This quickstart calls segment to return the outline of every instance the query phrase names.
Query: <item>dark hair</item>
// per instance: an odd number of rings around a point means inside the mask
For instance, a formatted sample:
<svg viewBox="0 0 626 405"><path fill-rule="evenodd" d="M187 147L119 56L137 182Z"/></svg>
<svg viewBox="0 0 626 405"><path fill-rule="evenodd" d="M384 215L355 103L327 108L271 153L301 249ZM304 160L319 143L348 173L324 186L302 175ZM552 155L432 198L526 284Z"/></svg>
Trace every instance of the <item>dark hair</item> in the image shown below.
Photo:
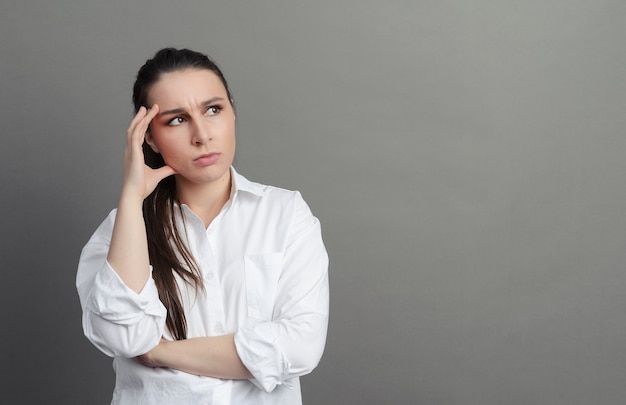
<svg viewBox="0 0 626 405"><path fill-rule="evenodd" d="M164 48L157 52L152 59L147 60L145 64L139 69L133 88L133 101L136 113L142 105L148 109L147 100L147 96L151 86L157 82L163 74L188 69L209 70L218 76L225 88L228 98L232 104L233 100L226 80L222 72L213 60L204 54L187 49Z"/></svg>
<svg viewBox="0 0 626 405"><path fill-rule="evenodd" d="M160 299L167 310L166 326L174 338L178 340L186 339L187 326L179 290L176 283L175 274L198 290L203 289L201 272L192 255L181 236L181 231L173 220L176 210L182 211L176 193L176 181L173 175L161 181L154 190L143 202L143 215L146 228L150 261L153 268L153 277L158 290ZM159 51L140 68L133 87L133 102L136 113L141 106L150 107L147 100L150 89L164 74L187 69L209 70L216 74L223 84L230 102L233 103L227 83L219 67L206 55L187 49L166 48ZM157 168L165 165L161 155L155 152L144 141L143 148L145 163L152 168ZM183 222L183 232L185 227Z"/></svg>

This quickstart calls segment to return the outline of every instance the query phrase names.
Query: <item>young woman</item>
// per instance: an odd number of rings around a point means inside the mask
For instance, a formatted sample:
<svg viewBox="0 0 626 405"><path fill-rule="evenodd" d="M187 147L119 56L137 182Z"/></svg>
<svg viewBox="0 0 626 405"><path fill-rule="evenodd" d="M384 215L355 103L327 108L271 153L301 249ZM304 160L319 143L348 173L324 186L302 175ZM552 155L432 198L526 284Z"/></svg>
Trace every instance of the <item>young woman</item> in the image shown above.
<svg viewBox="0 0 626 405"><path fill-rule="evenodd" d="M163 48L139 70L133 93L136 114L128 129L124 176L118 206L101 224L82 251L77 274L77 287L83 312L83 329L89 341L114 360L116 383L112 404L301 404L299 376L309 373L318 363L324 349L328 319L328 258L321 238L320 225L298 193L252 182L236 172L232 165L235 152L235 115L233 101L222 72L208 57L195 51Z"/></svg>

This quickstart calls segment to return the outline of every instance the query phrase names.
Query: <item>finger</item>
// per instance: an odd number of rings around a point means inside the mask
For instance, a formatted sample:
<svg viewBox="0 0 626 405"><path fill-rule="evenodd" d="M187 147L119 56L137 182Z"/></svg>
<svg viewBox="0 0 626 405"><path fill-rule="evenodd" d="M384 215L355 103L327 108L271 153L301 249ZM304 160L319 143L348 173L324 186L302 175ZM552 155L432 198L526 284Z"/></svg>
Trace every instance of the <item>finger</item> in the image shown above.
<svg viewBox="0 0 626 405"><path fill-rule="evenodd" d="M129 127L133 127L137 125L137 124L147 113L147 109L145 106L141 106L131 121Z"/></svg>
<svg viewBox="0 0 626 405"><path fill-rule="evenodd" d="M149 128L151 121L155 118L159 111L159 106L155 103L147 112L146 114L140 122L137 129L139 137L138 141L139 145L143 144L144 140L145 140L145 136Z"/></svg>
<svg viewBox="0 0 626 405"><path fill-rule="evenodd" d="M149 109L148 109L145 115L141 120L138 125L138 129L139 133L143 136L148 129L150 124L154 117L158 114L159 110L159 105L155 104Z"/></svg>
<svg viewBox="0 0 626 405"><path fill-rule="evenodd" d="M146 115L145 119L146 119L148 123L152 121L152 120L158 113L160 108L159 107L157 104L154 104L150 109Z"/></svg>
<svg viewBox="0 0 626 405"><path fill-rule="evenodd" d="M154 169L154 172L159 180L159 181L167 177L168 177L177 173L171 166L166 165L157 169Z"/></svg>
<svg viewBox="0 0 626 405"><path fill-rule="evenodd" d="M154 117L158 114L159 110L159 106L155 103L151 108L147 109L145 114L137 123L137 129L141 131L139 132L144 132L147 130L150 123Z"/></svg>
<svg viewBox="0 0 626 405"><path fill-rule="evenodd" d="M131 121L128 128L127 133L129 135L131 134L134 129L138 124L145 116L147 112L147 108L143 106L141 106Z"/></svg>
<svg viewBox="0 0 626 405"><path fill-rule="evenodd" d="M135 117L139 120L133 122L129 128L130 134L130 141L135 143L138 147L142 145L150 123L159 111L159 107L155 103L151 108L146 110L145 107L140 107L144 109L144 113Z"/></svg>
<svg viewBox="0 0 626 405"><path fill-rule="evenodd" d="M147 113L147 107L141 106L131 121L127 130L127 136L126 138L128 146L131 146L135 137L135 132L137 127L141 121Z"/></svg>

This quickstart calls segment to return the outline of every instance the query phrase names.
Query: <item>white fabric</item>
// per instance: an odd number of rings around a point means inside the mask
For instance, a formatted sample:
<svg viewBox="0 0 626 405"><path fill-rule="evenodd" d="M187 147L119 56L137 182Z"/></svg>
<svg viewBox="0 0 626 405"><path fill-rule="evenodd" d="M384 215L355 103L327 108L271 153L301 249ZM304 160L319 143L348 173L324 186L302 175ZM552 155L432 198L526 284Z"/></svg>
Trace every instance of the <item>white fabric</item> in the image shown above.
<svg viewBox="0 0 626 405"><path fill-rule="evenodd" d="M318 363L324 349L328 320L328 258L321 238L320 225L298 193L250 182L231 168L233 181L230 200L206 230L199 218L184 204L182 209L187 232L187 243L202 271L205 291L197 293L179 280L188 327L188 337L212 336L235 333L235 343L240 358L254 376L253 380L226 380L197 376L171 369L154 369L143 366L135 358L156 346L162 336L172 339L165 327L166 310L159 300L155 284L151 277L139 295L127 287L106 261L116 210L112 211L82 250L76 281L83 312L83 328L88 339L104 353L114 358L116 381L112 404L301 404L299 376L309 373Z"/></svg>

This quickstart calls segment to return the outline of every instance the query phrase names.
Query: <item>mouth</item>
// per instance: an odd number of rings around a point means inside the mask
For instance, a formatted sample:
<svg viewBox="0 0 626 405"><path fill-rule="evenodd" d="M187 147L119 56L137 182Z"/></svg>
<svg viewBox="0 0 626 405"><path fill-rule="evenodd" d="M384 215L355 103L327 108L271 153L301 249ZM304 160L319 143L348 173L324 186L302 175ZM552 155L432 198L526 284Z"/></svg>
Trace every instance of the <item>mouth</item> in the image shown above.
<svg viewBox="0 0 626 405"><path fill-rule="evenodd" d="M204 154L194 159L193 162L198 166L204 167L212 165L216 163L219 159L221 155L221 153L217 152L211 152L213 153Z"/></svg>

